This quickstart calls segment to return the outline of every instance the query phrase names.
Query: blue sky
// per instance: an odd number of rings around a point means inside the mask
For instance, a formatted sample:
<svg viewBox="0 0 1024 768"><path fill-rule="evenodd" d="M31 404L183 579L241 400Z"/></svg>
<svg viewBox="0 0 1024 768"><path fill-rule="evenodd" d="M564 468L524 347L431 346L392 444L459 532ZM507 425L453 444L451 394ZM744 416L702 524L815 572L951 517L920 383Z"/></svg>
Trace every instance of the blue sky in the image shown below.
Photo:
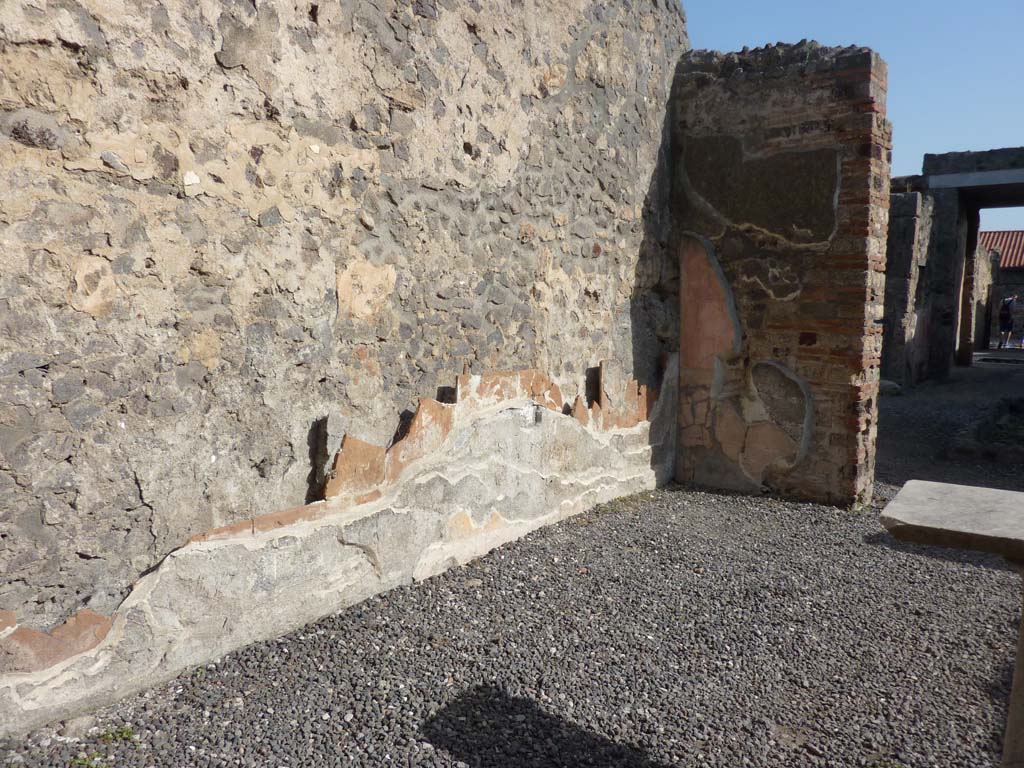
<svg viewBox="0 0 1024 768"><path fill-rule="evenodd" d="M729 51L771 43L813 39L827 45L866 45L881 53L889 68L888 116L894 125L893 175L920 173L923 154L1024 146L1024 0L976 0L967 3L950 0L860 0L853 2L823 0L683 0L692 47ZM1024 209L983 210L982 229L1024 229Z"/></svg>

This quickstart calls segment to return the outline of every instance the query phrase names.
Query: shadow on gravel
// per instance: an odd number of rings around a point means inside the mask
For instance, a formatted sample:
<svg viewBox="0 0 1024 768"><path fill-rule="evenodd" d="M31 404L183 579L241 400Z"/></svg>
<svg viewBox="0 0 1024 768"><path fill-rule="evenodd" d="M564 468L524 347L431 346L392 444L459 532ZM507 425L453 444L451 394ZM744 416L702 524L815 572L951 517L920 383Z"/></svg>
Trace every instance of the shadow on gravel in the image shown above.
<svg viewBox="0 0 1024 768"><path fill-rule="evenodd" d="M532 700L510 696L497 686L483 685L465 692L423 725L423 737L436 748L444 749L457 759L475 768L574 768L579 765L600 768L669 768L648 759L636 748L615 743L601 736L584 731L575 725L543 711Z"/></svg>
<svg viewBox="0 0 1024 768"><path fill-rule="evenodd" d="M985 689L992 699L1003 707L1008 706L1012 683L1014 668L1014 659L1006 659L1002 666L1001 674L996 678L991 680L985 685ZM995 743L1000 743L1003 736L1002 730L1000 728L994 736ZM1002 721L997 721L1001 724Z"/></svg>
<svg viewBox="0 0 1024 768"><path fill-rule="evenodd" d="M1012 571L1017 569L1004 559L995 555L948 548L920 545L903 542L896 539L887 532L882 531L876 533L865 535L863 540L865 544L881 546L901 553L926 556L935 559L999 571Z"/></svg>

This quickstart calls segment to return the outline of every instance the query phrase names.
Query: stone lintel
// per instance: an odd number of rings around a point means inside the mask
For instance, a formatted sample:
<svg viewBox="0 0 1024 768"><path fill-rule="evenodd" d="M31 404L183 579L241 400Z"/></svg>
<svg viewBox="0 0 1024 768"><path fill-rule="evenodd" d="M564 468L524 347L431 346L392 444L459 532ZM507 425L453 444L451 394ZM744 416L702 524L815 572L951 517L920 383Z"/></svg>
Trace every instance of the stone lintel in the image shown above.
<svg viewBox="0 0 1024 768"><path fill-rule="evenodd" d="M961 189L1007 185L1017 185L1024 184L1024 168L1015 169L983 171L977 172L953 173L932 176L928 177L928 186L932 189L942 189L957 188Z"/></svg>

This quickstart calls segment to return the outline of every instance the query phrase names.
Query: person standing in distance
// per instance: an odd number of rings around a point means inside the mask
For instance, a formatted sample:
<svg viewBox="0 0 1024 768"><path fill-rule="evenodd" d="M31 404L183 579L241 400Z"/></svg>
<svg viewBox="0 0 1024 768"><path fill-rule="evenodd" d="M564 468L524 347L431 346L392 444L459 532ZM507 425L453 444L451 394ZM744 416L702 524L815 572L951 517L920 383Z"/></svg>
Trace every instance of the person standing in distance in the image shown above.
<svg viewBox="0 0 1024 768"><path fill-rule="evenodd" d="M1009 346L1009 342L1014 328L1014 320L1013 315L1016 302L1019 296L1016 293L1006 297L1001 301L998 314L999 332L999 339L998 348L1001 349Z"/></svg>

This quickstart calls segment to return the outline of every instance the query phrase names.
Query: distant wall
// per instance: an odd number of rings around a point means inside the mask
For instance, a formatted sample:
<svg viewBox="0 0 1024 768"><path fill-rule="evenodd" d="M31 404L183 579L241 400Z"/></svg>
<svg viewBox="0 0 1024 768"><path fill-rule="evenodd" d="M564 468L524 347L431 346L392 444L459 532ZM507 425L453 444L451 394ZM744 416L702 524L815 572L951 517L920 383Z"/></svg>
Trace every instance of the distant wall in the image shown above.
<svg viewBox="0 0 1024 768"><path fill-rule="evenodd" d="M978 208L964 205L957 188L931 188L925 176L893 178L891 187L896 195L920 195L920 214L913 226L903 227L896 222L887 247L895 260L895 267L887 267L887 272L895 270L895 281L886 285L886 324L893 324L896 333L900 324L913 329L913 337L901 356L897 340L889 351L883 349L886 376L911 386L925 379L941 379L949 375L957 354L968 355L971 333L961 334L961 317L966 313L969 328L973 314L970 301L975 261L967 256L967 244L972 232L977 233ZM913 296L905 291L906 286L900 282L905 261L917 254L920 268L917 286ZM901 357L907 367L901 380L898 375ZM926 160L946 156L926 156Z"/></svg>
<svg viewBox="0 0 1024 768"><path fill-rule="evenodd" d="M420 397L448 396L458 373L533 368L553 377L571 402L600 360L615 360L644 384L658 384L662 360L677 347L676 260L667 258L668 188L662 133L673 65L688 46L682 11L675 0L631 4L610 0L353 0L306 3L196 3L173 0L136 4L44 0L4 4L0 32L0 603L23 627L50 628L83 606L108 617L136 579L196 533L315 500L343 435L385 446L405 429Z"/></svg>
<svg viewBox="0 0 1024 768"><path fill-rule="evenodd" d="M904 378L905 383L948 377L953 365L971 365L975 349L984 348L997 321L991 305L1001 295L998 289L989 293L989 286L1002 280L993 276L988 256L978 249L981 209L1021 204L1024 200L1024 147L1011 147L979 152L955 152L924 156L922 175L892 178L892 191L901 194L919 193L922 197L921 210L931 207L930 232L894 226L888 249L897 256L896 273L900 272L900 260L927 237L927 254L914 300L899 310L905 286L894 280L888 281L886 324L907 324L916 315L913 346L901 351L898 338L884 353L886 375L898 380L901 358L910 366L911 378ZM917 227L926 226L921 219Z"/></svg>
<svg viewBox="0 0 1024 768"><path fill-rule="evenodd" d="M684 236L677 242L681 261L680 436L676 478L711 486L751 491L762 489L843 504L868 499L873 480L889 179L890 128L885 119L886 67L880 58L867 49L825 49L812 43L727 54L692 52L681 61L674 98L673 136L678 152L676 212Z"/></svg>
<svg viewBox="0 0 1024 768"><path fill-rule="evenodd" d="M931 308L928 338L929 348L927 378L940 379L948 376L953 366L959 343L960 321L964 303L963 299L964 279L968 263L967 242L971 225L970 219L979 215L961 206L960 193L955 189L939 189L928 193L933 202L932 232L929 239L928 280L927 290L930 297Z"/></svg>

